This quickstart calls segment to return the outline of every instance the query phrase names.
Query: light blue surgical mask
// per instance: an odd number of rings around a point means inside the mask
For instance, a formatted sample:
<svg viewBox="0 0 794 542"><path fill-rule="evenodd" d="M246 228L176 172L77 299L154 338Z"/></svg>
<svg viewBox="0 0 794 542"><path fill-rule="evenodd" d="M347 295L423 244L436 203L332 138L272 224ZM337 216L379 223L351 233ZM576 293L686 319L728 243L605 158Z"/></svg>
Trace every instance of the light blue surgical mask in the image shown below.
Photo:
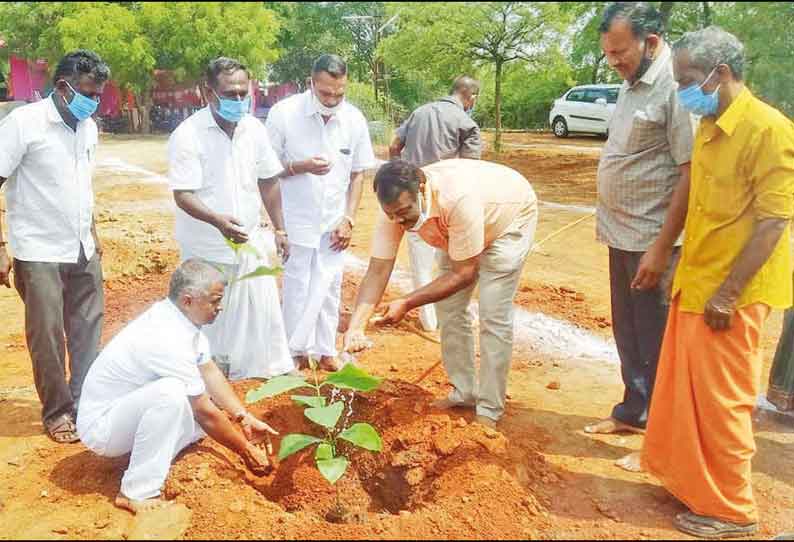
<svg viewBox="0 0 794 542"><path fill-rule="evenodd" d="M712 94L704 94L702 88L716 71L716 66L706 79L699 85L692 85L684 89L679 89L677 93L679 101L682 107L691 113L702 116L716 116L719 105L719 86Z"/></svg>
<svg viewBox="0 0 794 542"><path fill-rule="evenodd" d="M70 112L78 121L82 121L94 114L99 104L98 100L95 100L84 95L76 91L69 83L70 82L63 80L73 92L73 97L70 102L66 102L65 98L63 98Z"/></svg>
<svg viewBox="0 0 794 542"><path fill-rule="evenodd" d="M229 122L235 123L239 122L246 113L250 110L251 100L250 96L248 96L242 100L236 100L221 97L213 90L219 102L217 113L225 120Z"/></svg>

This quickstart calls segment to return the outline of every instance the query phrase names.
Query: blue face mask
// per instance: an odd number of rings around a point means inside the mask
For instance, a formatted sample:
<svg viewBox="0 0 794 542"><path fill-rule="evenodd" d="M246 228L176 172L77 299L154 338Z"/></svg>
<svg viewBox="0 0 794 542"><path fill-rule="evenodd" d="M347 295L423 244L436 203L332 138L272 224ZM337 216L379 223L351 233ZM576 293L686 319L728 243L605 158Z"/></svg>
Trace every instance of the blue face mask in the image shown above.
<svg viewBox="0 0 794 542"><path fill-rule="evenodd" d="M84 95L77 92L68 82L64 80L74 94L71 102L66 103L64 97L64 101L72 115L79 121L83 121L93 115L99 104L99 102Z"/></svg>
<svg viewBox="0 0 794 542"><path fill-rule="evenodd" d="M217 113L225 120L229 122L236 123L240 121L245 114L249 111L251 102L250 96L248 96L242 101L220 97L213 89L213 91L219 102Z"/></svg>
<svg viewBox="0 0 794 542"><path fill-rule="evenodd" d="M684 109L694 114L702 116L716 116L719 105L719 86L712 94L704 94L702 88L711 77L716 69L715 67L707 78L699 85L692 85L684 89L680 89L677 93L679 101Z"/></svg>

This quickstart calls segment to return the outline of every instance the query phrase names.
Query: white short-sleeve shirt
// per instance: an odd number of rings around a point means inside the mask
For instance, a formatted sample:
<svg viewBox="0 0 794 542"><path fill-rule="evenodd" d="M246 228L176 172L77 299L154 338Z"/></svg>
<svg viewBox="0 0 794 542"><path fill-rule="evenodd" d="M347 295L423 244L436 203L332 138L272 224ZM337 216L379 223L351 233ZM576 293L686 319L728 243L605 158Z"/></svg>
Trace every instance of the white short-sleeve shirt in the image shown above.
<svg viewBox="0 0 794 542"><path fill-rule="evenodd" d="M318 248L323 234L333 229L344 217L351 174L375 167L375 160L366 120L362 113L352 104L345 102L340 111L325 124L313 101L311 90L307 91L277 103L269 112L266 123L271 142L279 158L284 163L304 160L317 156L325 156L333 165L328 175L320 176L307 173L286 178L281 181L282 202L286 229L291 243L314 248Z"/></svg>
<svg viewBox="0 0 794 542"><path fill-rule="evenodd" d="M167 298L156 303L129 324L108 343L92 365L84 382L78 413L77 423L81 430L87 430L120 398L160 378L171 377L183 382L188 396L201 396L206 389L198 367L211 359L209 343L205 335Z"/></svg>
<svg viewBox="0 0 794 542"><path fill-rule="evenodd" d="M95 251L95 245L91 230L94 202L92 179L98 135L96 123L90 118L78 123L75 132L64 122L53 101L53 96L43 100L17 108L0 122L0 177L6 178L7 221L9 232L9 243L15 258L24 261L63 263L77 263L82 245L86 258L91 259Z"/></svg>
<svg viewBox="0 0 794 542"><path fill-rule="evenodd" d="M213 212L234 216L242 223L245 231L250 233L259 223L262 204L258 186L258 179L274 178L283 169L270 144L267 131L262 123L253 116L246 115L238 122L232 139L218 126L209 108L205 107L192 115L180 124L170 137L168 145L170 189L175 190L191 190ZM175 221L175 236L183 253L221 263L234 264L234 252L227 246L218 228L194 218L177 207Z"/></svg>

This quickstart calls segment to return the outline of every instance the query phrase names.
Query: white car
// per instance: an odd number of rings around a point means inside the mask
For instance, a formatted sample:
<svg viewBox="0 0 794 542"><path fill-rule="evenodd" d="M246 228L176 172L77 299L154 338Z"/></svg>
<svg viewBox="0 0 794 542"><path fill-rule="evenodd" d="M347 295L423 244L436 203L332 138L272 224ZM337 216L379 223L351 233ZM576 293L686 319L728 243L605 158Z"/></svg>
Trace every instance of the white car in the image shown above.
<svg viewBox="0 0 794 542"><path fill-rule="evenodd" d="M614 111L621 85L615 84L601 84L599 85L585 85L573 87L561 97L554 101L549 117L549 122L553 132L558 137L567 137L569 133L576 132L607 135L609 122Z"/></svg>

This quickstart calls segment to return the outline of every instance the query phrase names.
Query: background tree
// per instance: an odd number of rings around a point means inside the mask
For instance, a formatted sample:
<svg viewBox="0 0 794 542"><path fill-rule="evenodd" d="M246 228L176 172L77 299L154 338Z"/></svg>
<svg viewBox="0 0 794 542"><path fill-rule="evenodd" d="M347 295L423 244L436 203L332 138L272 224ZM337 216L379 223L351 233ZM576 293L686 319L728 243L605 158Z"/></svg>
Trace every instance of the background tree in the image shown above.
<svg viewBox="0 0 794 542"><path fill-rule="evenodd" d="M400 14L399 30L383 41L385 59L407 73L426 77L431 70L450 82L455 75L488 66L493 68L495 137L494 149L499 150L501 138L501 124L502 78L505 66L516 61L538 63L553 45L555 33L562 29L564 18L555 3L487 2L468 2L470 3L426 4L411 3L391 8Z"/></svg>
<svg viewBox="0 0 794 542"><path fill-rule="evenodd" d="M208 60L225 55L237 59L246 64L255 79L265 80L267 76L267 65L278 58L276 43L281 21L275 12L258 3L238 2L141 2L132 7L132 11L136 13L145 39L152 44L155 61L154 68L173 70L176 82L202 80ZM150 86L140 96L143 109L148 112L151 102ZM144 125L148 126L148 118Z"/></svg>
<svg viewBox="0 0 794 542"><path fill-rule="evenodd" d="M111 66L112 78L120 87L134 92L144 114L144 130L149 131L148 112L151 101L151 89L154 68L174 70L177 81L200 78L207 61L221 54L238 58L249 66L256 77L265 78L267 63L277 59L276 41L280 23L276 13L260 4L241 2L125 2L121 3L99 2L59 3L15 2L0 4L0 30L9 44L9 51L26 58L46 58L52 66L68 51L78 48L95 50Z"/></svg>
<svg viewBox="0 0 794 542"><path fill-rule="evenodd" d="M342 2L273 2L267 4L278 16L282 23L277 36L277 47L281 57L271 66L270 78L277 83L293 82L303 88L304 81L310 74L313 62L321 53L334 52L345 58L349 56L353 48L351 35L342 17L344 13Z"/></svg>

